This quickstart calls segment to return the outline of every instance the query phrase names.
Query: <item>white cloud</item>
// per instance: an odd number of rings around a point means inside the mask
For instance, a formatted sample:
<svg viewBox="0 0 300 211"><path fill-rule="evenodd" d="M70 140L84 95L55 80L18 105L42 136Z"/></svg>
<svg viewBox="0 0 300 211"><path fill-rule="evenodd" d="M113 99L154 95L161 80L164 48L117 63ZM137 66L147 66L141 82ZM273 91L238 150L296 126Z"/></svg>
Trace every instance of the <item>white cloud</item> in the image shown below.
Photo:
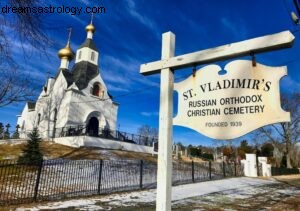
<svg viewBox="0 0 300 211"><path fill-rule="evenodd" d="M141 115L147 117L158 116L159 113L157 112L141 112Z"/></svg>
<svg viewBox="0 0 300 211"><path fill-rule="evenodd" d="M241 20L237 20L234 22L233 22L227 18L223 17L221 18L221 22L224 26L227 31L232 33L234 37L238 38L237 39L244 36L246 34L246 30L245 25Z"/></svg>
<svg viewBox="0 0 300 211"><path fill-rule="evenodd" d="M129 92L129 90L123 87L113 86L115 85L110 84L106 85L108 86L108 90L110 91L125 92Z"/></svg>
<svg viewBox="0 0 300 211"><path fill-rule="evenodd" d="M148 28L154 33L159 40L161 35L158 32L160 31L158 25L152 20L146 16L144 15L146 14L140 14L137 10L135 2L132 0L127 0L128 6L128 10L131 16L141 23L142 24Z"/></svg>
<svg viewBox="0 0 300 211"><path fill-rule="evenodd" d="M107 65L111 66L115 69L122 69L128 71L134 71L139 69L139 63L135 60L131 59L126 61L125 60L121 60L115 57L107 55L103 55L102 60L104 63L104 65Z"/></svg>
<svg viewBox="0 0 300 211"><path fill-rule="evenodd" d="M157 82L152 81L143 76L139 74L139 70L140 64L137 60L129 58L129 59L123 61L119 59L112 56L106 55L107 56L103 56L103 71L102 75L105 81L109 81L115 83L121 84L125 86L126 88L131 87L134 83L143 84L147 86L150 86L159 87L159 83ZM103 74L103 73L107 73L108 74Z"/></svg>
<svg viewBox="0 0 300 211"><path fill-rule="evenodd" d="M89 21L90 20L83 20L79 17L75 15L67 14L68 16L76 20L73 22L77 24L80 23L82 25L87 25Z"/></svg>
<svg viewBox="0 0 300 211"><path fill-rule="evenodd" d="M88 0L79 0L79 1L88 6L89 5L92 3Z"/></svg>

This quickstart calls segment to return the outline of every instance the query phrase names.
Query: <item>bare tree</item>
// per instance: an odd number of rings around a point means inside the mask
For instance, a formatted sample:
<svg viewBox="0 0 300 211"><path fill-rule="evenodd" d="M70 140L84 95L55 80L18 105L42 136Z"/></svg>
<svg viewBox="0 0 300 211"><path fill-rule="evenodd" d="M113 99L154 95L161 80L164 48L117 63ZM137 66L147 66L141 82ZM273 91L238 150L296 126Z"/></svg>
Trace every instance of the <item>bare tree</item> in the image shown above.
<svg viewBox="0 0 300 211"><path fill-rule="evenodd" d="M0 13L0 86L0 107L8 105L12 103L26 100L30 100L35 93L29 88L31 83L28 79L28 77L21 73L13 55L13 50L25 49L24 46L26 45L40 50L38 52L46 53L45 49L50 43L45 32L41 15L37 13ZM5 4L9 7L31 7L40 5L43 2L40 0L8 0ZM27 51L24 55L29 54Z"/></svg>
<svg viewBox="0 0 300 211"><path fill-rule="evenodd" d="M158 131L157 128L150 127L149 125L144 125L139 128L138 129L137 133L144 138L145 138L144 142L145 142L144 144L148 145L152 144L153 141L157 139L158 135Z"/></svg>
<svg viewBox="0 0 300 211"><path fill-rule="evenodd" d="M30 83L29 78L28 80L27 76L21 74L14 68L3 70L1 67L0 72L1 76L0 77L0 107L3 107L8 105L12 103L24 101L29 100L33 97L35 92L34 92L33 88L29 87Z"/></svg>
<svg viewBox="0 0 300 211"><path fill-rule="evenodd" d="M291 122L286 122L275 124L258 129L255 134L255 139L264 142L268 142L272 143L274 147L276 152L282 157L283 153L286 157L286 166L289 168L299 166L297 161L298 159L295 152L296 145L300 140L300 105L300 93L295 93L288 95L286 94L282 96L282 108L287 111L291 113Z"/></svg>

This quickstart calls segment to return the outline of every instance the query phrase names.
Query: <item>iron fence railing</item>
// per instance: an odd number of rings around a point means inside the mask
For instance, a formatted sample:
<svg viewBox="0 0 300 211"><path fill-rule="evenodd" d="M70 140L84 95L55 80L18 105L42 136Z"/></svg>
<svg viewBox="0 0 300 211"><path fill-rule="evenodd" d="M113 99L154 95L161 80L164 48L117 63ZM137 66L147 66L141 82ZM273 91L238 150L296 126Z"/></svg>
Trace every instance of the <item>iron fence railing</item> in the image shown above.
<svg viewBox="0 0 300 211"><path fill-rule="evenodd" d="M134 134L120 131L116 130L111 130L107 128L103 128L101 127L96 130L95 129L91 130L89 130L86 126L82 125L77 125L79 126L68 126L60 128L56 128L53 135L54 138L62 137L75 136L91 136L120 141L136 144L148 146L152 146L152 144L157 142L158 141L157 137L152 137Z"/></svg>
<svg viewBox="0 0 300 211"><path fill-rule="evenodd" d="M300 169L294 168L277 167L276 167L271 167L271 175L273 176L284 175L299 174L300 174Z"/></svg>
<svg viewBox="0 0 300 211"><path fill-rule="evenodd" d="M102 138L131 143L134 144L142 145L147 146L154 146L155 151L157 151L158 145L158 138L155 136L147 136L135 134L130 133L117 130L113 130L106 128L100 127L96 129L98 130L92 129L94 130L90 130L84 125L77 125L75 126L68 126L59 128L55 128L55 130L51 130L47 132L51 138L55 138L75 136L90 136ZM33 131L31 130L27 130L25 131L20 131L19 133L22 138L29 136L27 135ZM2 139L6 142L14 138L10 137L4 139L4 136L0 136L0 142ZM44 132L46 131L41 131Z"/></svg>
<svg viewBox="0 0 300 211"><path fill-rule="evenodd" d="M45 160L37 165L25 165L13 160L8 160L0 161L0 205L26 203L36 201L45 201L69 198L77 196L89 196L124 191L136 190L156 187L157 167L156 163L151 163L140 160L74 160L57 159L53 160ZM242 167L239 165L220 163L207 162L199 163L187 163L173 162L173 185L219 179L224 177L224 168L226 177L242 176ZM237 171L226 170L232 166L236 166Z"/></svg>

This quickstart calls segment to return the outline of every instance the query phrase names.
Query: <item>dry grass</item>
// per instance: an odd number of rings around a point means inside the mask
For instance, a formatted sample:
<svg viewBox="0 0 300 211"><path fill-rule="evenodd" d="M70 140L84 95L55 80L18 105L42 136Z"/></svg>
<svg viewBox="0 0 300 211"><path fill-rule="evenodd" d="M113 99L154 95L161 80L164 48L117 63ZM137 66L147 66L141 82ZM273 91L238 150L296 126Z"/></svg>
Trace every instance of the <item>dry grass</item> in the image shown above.
<svg viewBox="0 0 300 211"><path fill-rule="evenodd" d="M155 155L153 156L149 154L136 152L132 152L116 150L111 150L111 152L115 154L117 156L122 159L129 159L142 160L146 160L146 161L154 163L157 162L157 156Z"/></svg>
<svg viewBox="0 0 300 211"><path fill-rule="evenodd" d="M186 156L181 156L181 160L184 162L192 162L193 161L197 163L200 163L207 162L199 158L193 158Z"/></svg>
<svg viewBox="0 0 300 211"><path fill-rule="evenodd" d="M74 160L85 159L110 159L110 156L114 158L127 159L137 159L141 160L142 159L151 162L156 162L157 160L156 156L152 156L151 154L147 154L143 153L115 150L105 150L98 148L91 148L85 147L75 148L55 143L46 141L41 141L40 147L45 157L49 159L60 158L65 158ZM17 159L21 154L26 144L27 143L22 143L13 145L7 144L0 144L0 160L6 158L13 159Z"/></svg>
<svg viewBox="0 0 300 211"><path fill-rule="evenodd" d="M110 156L114 158L126 159L143 160L153 163L157 163L157 156L155 155L153 156L150 154L118 150L107 150L103 151L103 149L94 147L92 148L85 147L75 148L59 144L49 141L41 141L40 147L44 155L47 159L64 158L75 160L84 159L110 159ZM27 143L22 143L13 145L7 144L0 144L0 160L5 158L12 159L17 159L22 152L26 144ZM176 161L190 162L193 161L197 163L205 162L198 158L192 158L185 156L180 156L182 157L178 160L173 159Z"/></svg>
<svg viewBox="0 0 300 211"><path fill-rule="evenodd" d="M288 175L276 176L272 177L281 182L283 182L293 186L300 187L300 174L296 174L292 175Z"/></svg>
<svg viewBox="0 0 300 211"><path fill-rule="evenodd" d="M299 211L300 209L300 201L299 196L292 196L284 199L280 202L273 206L266 210L275 211Z"/></svg>
<svg viewBox="0 0 300 211"><path fill-rule="evenodd" d="M4 158L9 158L13 159L18 157L18 155L20 155L25 145L25 144L10 145L8 144L1 144L0 147L0 160Z"/></svg>

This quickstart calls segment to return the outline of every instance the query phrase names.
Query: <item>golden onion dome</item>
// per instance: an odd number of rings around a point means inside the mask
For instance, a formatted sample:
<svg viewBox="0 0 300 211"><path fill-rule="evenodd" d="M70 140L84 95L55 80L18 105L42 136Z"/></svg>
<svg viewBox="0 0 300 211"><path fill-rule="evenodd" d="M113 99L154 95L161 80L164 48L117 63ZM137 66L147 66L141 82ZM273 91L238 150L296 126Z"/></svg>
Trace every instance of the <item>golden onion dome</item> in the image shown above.
<svg viewBox="0 0 300 211"><path fill-rule="evenodd" d="M61 59L65 59L72 60L74 58L74 54L71 48L70 49L70 44L68 41L68 44L58 52L58 57Z"/></svg>
<svg viewBox="0 0 300 211"><path fill-rule="evenodd" d="M88 32L92 32L93 34L96 30L92 23L86 26L86 31Z"/></svg>

